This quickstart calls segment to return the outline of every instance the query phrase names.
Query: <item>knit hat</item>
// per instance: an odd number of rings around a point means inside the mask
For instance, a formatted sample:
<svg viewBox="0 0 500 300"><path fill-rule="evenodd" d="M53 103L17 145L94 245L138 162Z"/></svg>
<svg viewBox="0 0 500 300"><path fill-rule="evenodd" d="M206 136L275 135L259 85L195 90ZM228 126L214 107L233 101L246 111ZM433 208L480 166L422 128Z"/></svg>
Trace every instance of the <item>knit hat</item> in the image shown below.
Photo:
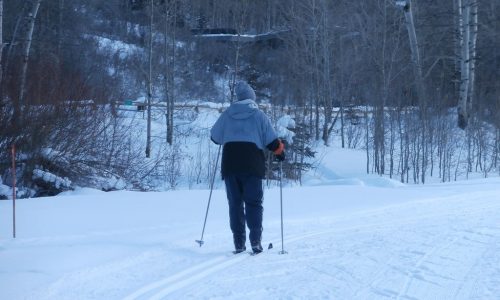
<svg viewBox="0 0 500 300"><path fill-rule="evenodd" d="M244 81L240 81L236 83L235 88L235 92L237 100L238 101L249 99L254 100L256 99L255 93L253 89Z"/></svg>

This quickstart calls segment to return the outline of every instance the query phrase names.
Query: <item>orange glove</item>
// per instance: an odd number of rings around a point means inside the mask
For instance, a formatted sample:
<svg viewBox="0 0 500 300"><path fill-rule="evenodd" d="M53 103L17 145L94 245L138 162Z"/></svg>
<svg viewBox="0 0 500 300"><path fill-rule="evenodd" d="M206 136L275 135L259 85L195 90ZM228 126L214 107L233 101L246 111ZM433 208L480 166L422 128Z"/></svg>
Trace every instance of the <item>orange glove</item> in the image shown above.
<svg viewBox="0 0 500 300"><path fill-rule="evenodd" d="M279 141L279 145L277 149L272 152L276 155L280 155L284 152L284 148L285 148L284 144L280 139Z"/></svg>
<svg viewBox="0 0 500 300"><path fill-rule="evenodd" d="M285 154L284 147L285 149L284 143L279 140L279 145L277 149L273 152L275 156L276 159L281 162L285 160Z"/></svg>

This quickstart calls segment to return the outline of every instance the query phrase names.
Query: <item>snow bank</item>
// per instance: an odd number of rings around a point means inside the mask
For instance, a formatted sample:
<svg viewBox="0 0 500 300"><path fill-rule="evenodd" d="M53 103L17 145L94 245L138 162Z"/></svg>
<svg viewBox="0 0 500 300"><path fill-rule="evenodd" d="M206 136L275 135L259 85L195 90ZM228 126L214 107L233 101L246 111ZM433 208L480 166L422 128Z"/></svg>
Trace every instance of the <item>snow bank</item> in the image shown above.
<svg viewBox="0 0 500 300"><path fill-rule="evenodd" d="M71 182L67 177L63 178L56 175L47 171L44 171L40 169L34 169L33 171L33 175L32 177L34 180L39 179L47 183L52 183L57 189L64 188L70 188L71 186Z"/></svg>

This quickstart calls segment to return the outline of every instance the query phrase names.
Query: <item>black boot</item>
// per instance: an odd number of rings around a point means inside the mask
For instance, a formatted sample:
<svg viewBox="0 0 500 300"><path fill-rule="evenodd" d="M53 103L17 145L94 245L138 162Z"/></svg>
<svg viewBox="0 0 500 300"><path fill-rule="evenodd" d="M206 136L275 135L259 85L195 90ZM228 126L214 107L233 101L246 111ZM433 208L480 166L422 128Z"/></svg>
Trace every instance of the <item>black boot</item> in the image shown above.
<svg viewBox="0 0 500 300"><path fill-rule="evenodd" d="M246 251L246 246L243 246L243 248L237 248L231 253L235 254L238 254Z"/></svg>
<svg viewBox="0 0 500 300"><path fill-rule="evenodd" d="M232 253L237 254L246 251L245 240L245 235L233 235L233 238L235 249Z"/></svg>
<svg viewBox="0 0 500 300"><path fill-rule="evenodd" d="M256 241L251 243L253 253L256 254L261 253L263 250L263 248L260 241Z"/></svg>

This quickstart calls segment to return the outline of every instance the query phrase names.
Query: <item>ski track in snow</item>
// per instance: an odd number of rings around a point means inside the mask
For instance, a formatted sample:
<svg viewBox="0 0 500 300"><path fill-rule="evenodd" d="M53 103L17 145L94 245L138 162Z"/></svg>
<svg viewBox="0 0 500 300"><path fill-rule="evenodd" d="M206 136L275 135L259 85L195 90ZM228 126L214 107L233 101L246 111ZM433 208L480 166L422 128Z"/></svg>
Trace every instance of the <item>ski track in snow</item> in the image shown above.
<svg viewBox="0 0 500 300"><path fill-rule="evenodd" d="M492 251L489 247L491 242L499 233L499 228L480 227L474 230L451 229L444 234L434 236L433 239L420 246L423 250L410 250L405 253L405 248L399 251L400 261L408 260L409 265L390 266L395 260L388 260L386 265L368 279L368 289L362 289L353 293L353 299L370 299L377 298L408 299L413 300L435 298L437 290L444 299L469 299L475 295L479 278L482 278L479 267L481 257L477 257L473 260L456 259L457 254L463 258L478 252L483 256L488 251ZM127 300L140 299L149 292L146 299L154 300L163 299L177 291L188 290L185 294L179 294L173 295L172 300L179 297L194 298L204 298L204 295L194 292L193 285L208 277L240 263L246 266L250 263L247 255L239 255L229 258L224 256L218 257L152 283L145 286L122 299ZM378 234L382 231L408 226L415 236L421 235L417 228L412 228L411 224L418 224L422 218L445 218L456 217L455 213L444 214L440 212L423 213L413 219L394 220L387 222L377 222L364 226L355 226L351 228L326 230L287 237L285 241L285 246L314 237L328 236L334 234L360 233L362 232ZM470 207L460 207L459 212L468 211L462 218L475 219L491 209L498 208L497 204L487 207L475 207L473 200L478 200L485 196L483 192L469 195ZM394 268L398 269L400 277L393 288L384 288L384 280L394 275ZM307 256L303 258L306 262L329 257L321 250L319 256ZM341 255L333 258L341 261L349 257L357 247L353 247ZM326 293L315 295L308 294L314 298L336 298L335 293ZM310 264L308 268L314 273L321 273L327 277L332 275ZM284 264L288 263L292 264L296 259L288 260L285 255L275 259ZM349 273L348 268L337 267L337 271L345 272L349 277L355 277L354 273ZM271 254L267 253L255 258L270 261ZM464 198L455 196L438 201L447 202ZM448 286L437 288L438 282L450 282ZM246 294L233 294L228 297L238 299ZM372 241L365 246L377 248L376 242ZM446 274L440 274L434 269L444 270ZM296 299L291 294L283 299ZM205 286L209 286L215 282L213 278ZM359 255L363 255L363 249L357 249ZM421 285L429 286L429 289L422 289ZM413 296L413 292L421 293L422 295ZM467 297L463 295L468 292Z"/></svg>
<svg viewBox="0 0 500 300"><path fill-rule="evenodd" d="M161 290L148 298L151 299L160 299L177 290L194 283L195 282L212 274L213 273L237 263L245 258L245 253L230 258L227 256L220 256L186 269L180 272L160 280L147 285L138 290L132 294L122 299L127 300L140 299L140 297L156 289L160 289Z"/></svg>
<svg viewBox="0 0 500 300"><path fill-rule="evenodd" d="M258 256L223 254L227 250L217 246L222 234L209 235L211 246L189 253L193 240L185 239L174 244L151 244L151 249L65 274L24 298L33 299L121 299L128 300L151 299L392 299L416 300L435 299L500 299L500 224L498 220L500 205L497 191L484 191L418 200L350 213L336 218L294 219L285 221L285 249L290 253L278 256L281 244L279 235L269 236L275 247ZM154 240L162 228L138 228L136 234L155 232L147 241ZM279 233L279 224L275 221L265 231ZM110 238L116 233L102 232L94 235ZM27 239L24 243L41 242ZM58 238L46 238L48 243ZM227 229L223 223L220 228Z"/></svg>

